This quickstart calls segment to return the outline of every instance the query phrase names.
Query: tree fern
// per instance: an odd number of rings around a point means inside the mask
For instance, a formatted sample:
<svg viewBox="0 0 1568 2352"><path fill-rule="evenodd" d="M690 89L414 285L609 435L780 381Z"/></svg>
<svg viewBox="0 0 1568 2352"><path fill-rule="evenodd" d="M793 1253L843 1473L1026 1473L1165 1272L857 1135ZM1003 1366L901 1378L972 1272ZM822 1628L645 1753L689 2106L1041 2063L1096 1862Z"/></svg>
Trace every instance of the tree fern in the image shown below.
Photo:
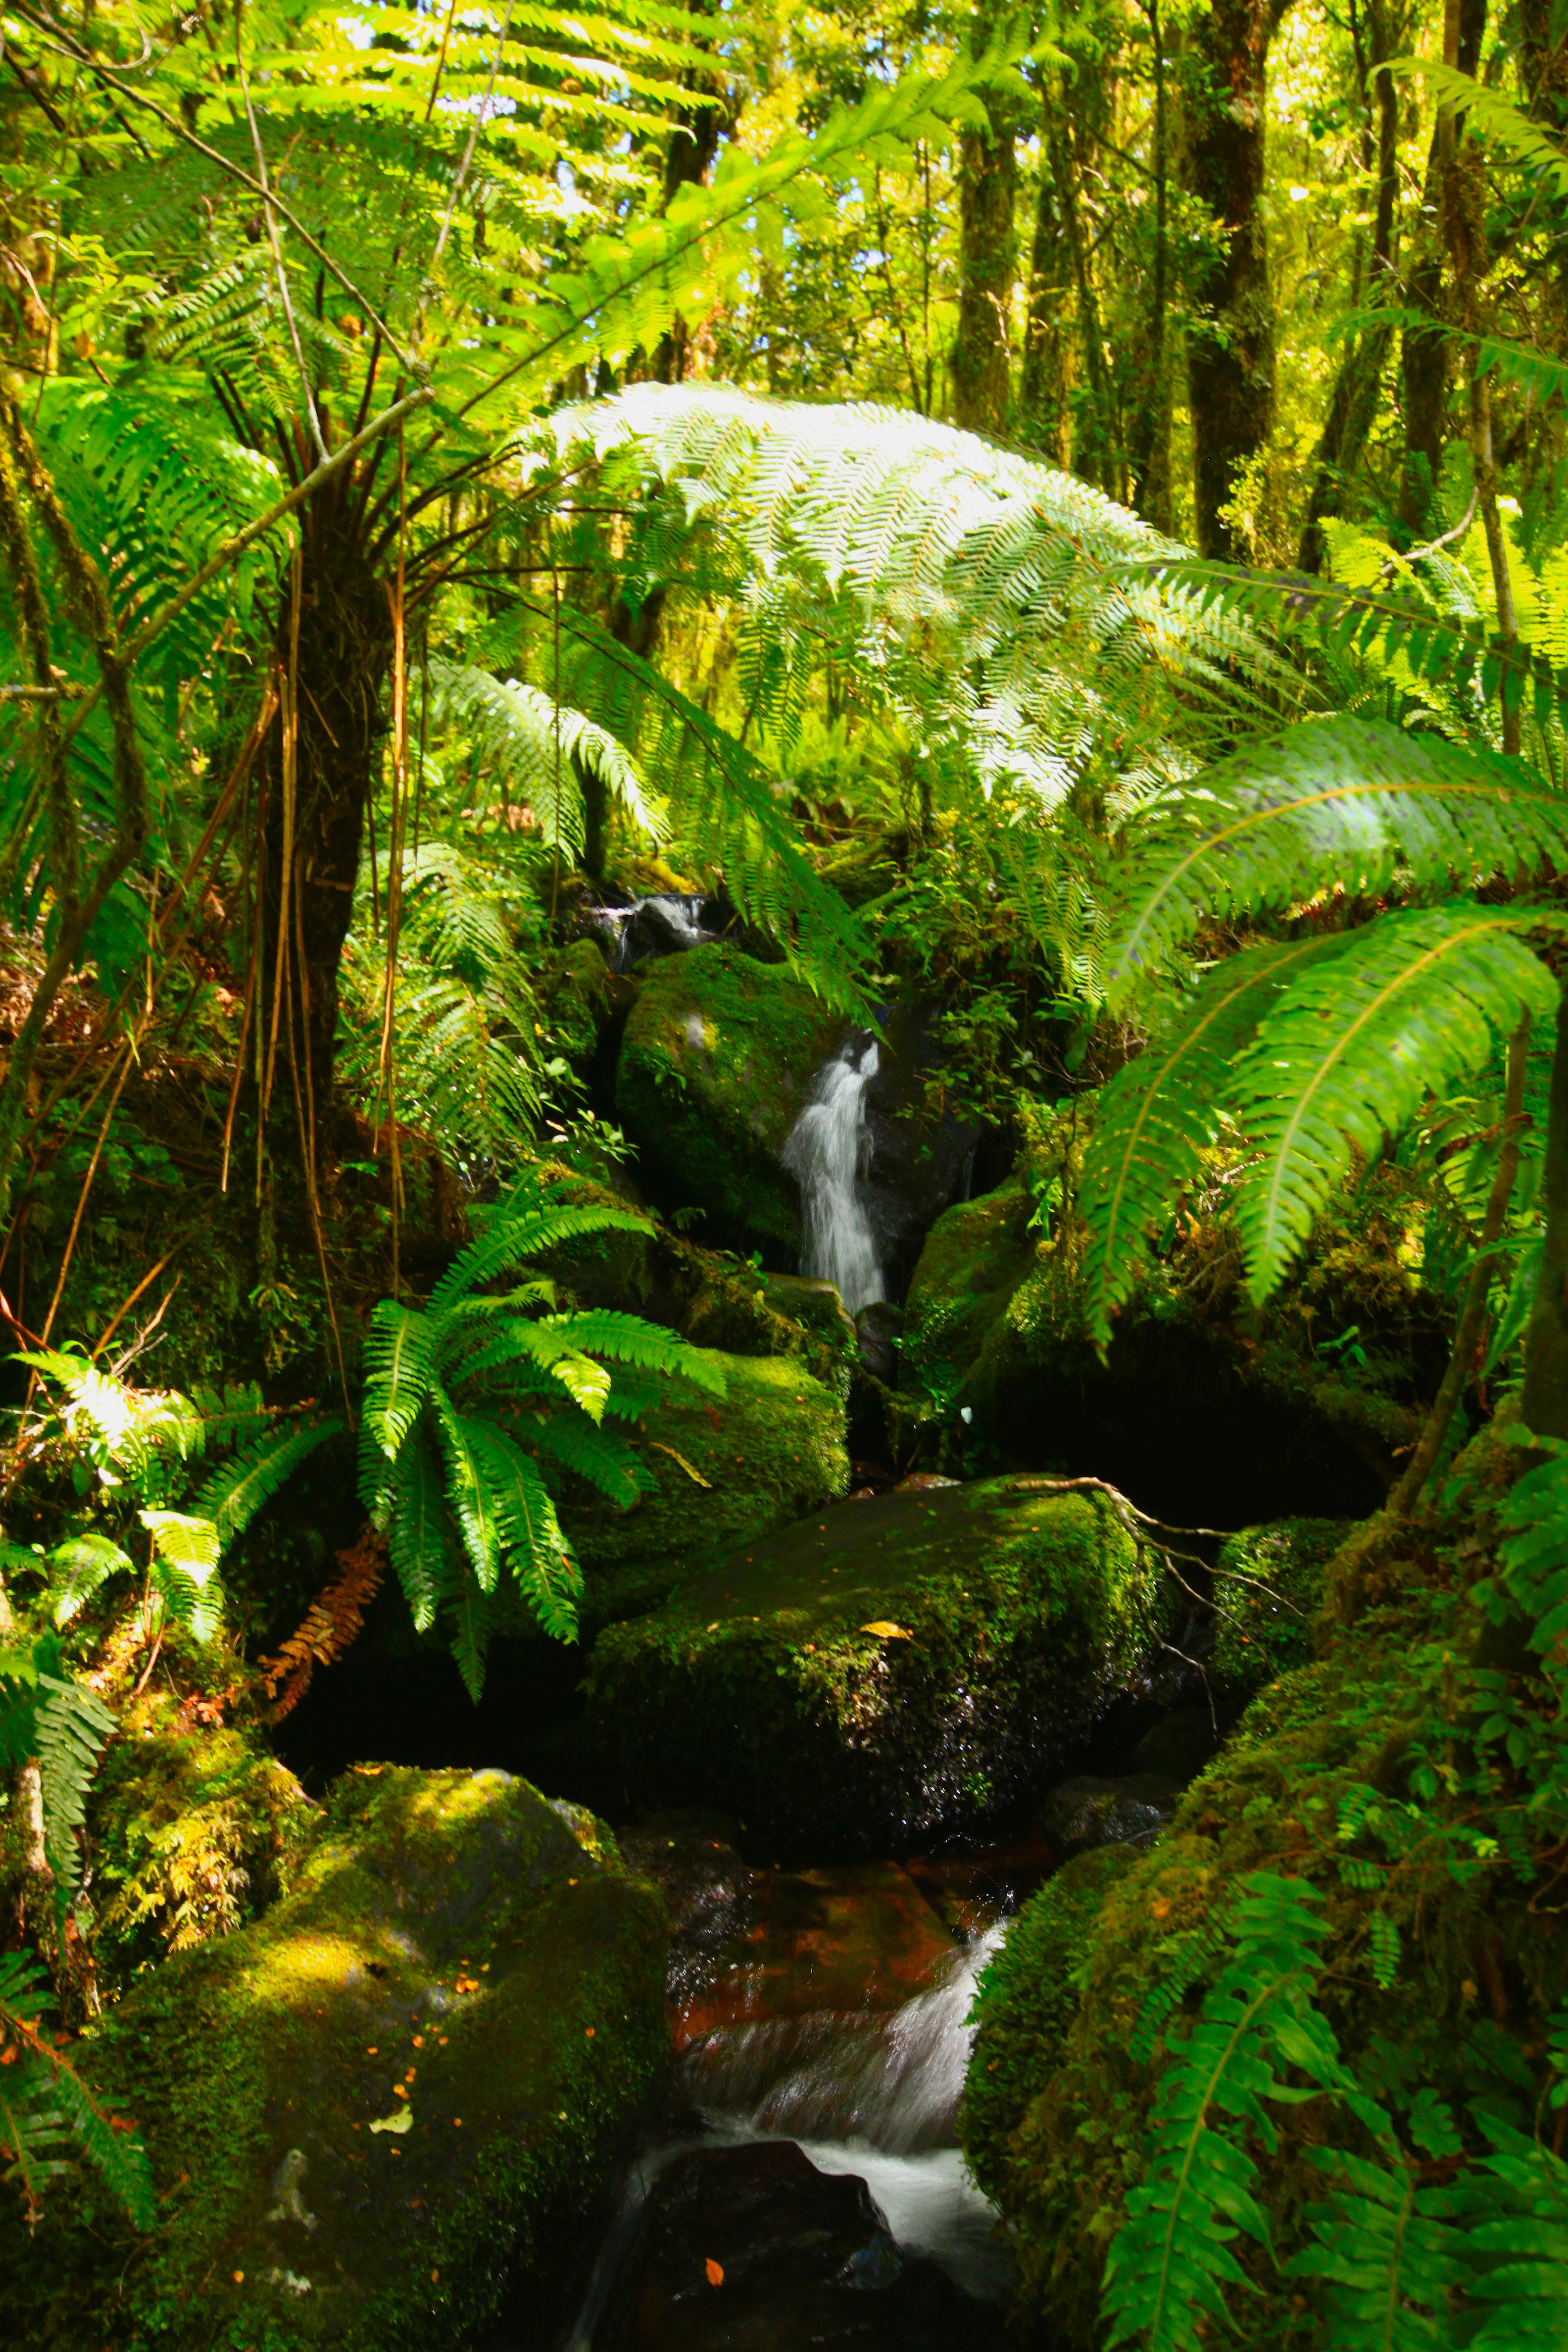
<svg viewBox="0 0 1568 2352"><path fill-rule="evenodd" d="M1516 762L1373 721L1338 719L1303 722L1284 736L1214 767L1135 832L1115 883L1125 911L1112 925L1107 957L1107 989L1113 1002L1127 993L1138 976L1165 962L1203 920L1239 917L1305 899L1328 887L1373 898L1386 890L1398 869L1413 886L1466 884L1542 862L1568 862L1568 798L1541 783Z"/></svg>
<svg viewBox="0 0 1568 2352"><path fill-rule="evenodd" d="M1455 901L1430 909L1391 914L1352 936L1343 953L1310 966L1268 1015L1229 1073L1226 1094L1243 1134L1258 1156L1237 1187L1236 1213L1254 1297L1260 1300L1273 1288L1358 1151L1365 1157L1415 1111L1428 1088L1488 1064L1526 1010L1543 1019L1554 1012L1558 992L1550 971L1525 945L1523 931L1544 918Z"/></svg>
<svg viewBox="0 0 1568 2352"><path fill-rule="evenodd" d="M1143 1239L1151 1226L1165 1218L1219 1135L1233 1059L1256 1034L1260 1020L1307 965L1339 955L1347 942L1332 936L1256 947L1216 964L1194 992L1186 1010L1102 1087L1097 1098L1095 1125L1080 1180L1079 1201L1091 1232L1086 1273L1089 1317L1097 1345L1110 1341L1112 1317L1134 1286Z"/></svg>

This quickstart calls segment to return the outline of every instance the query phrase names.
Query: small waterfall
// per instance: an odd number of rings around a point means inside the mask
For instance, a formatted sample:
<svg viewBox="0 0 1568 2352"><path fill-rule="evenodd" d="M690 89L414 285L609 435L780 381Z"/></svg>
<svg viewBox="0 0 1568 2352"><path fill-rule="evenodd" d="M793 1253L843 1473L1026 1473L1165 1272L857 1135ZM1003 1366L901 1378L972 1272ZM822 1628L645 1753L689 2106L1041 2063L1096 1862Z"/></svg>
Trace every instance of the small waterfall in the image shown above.
<svg viewBox="0 0 1568 2352"><path fill-rule="evenodd" d="M707 902L701 895L668 892L640 897L624 907L592 907L583 909L583 917L604 944L611 969L623 973L648 956L677 952L700 945L710 936L702 928L702 912Z"/></svg>
<svg viewBox="0 0 1568 2352"><path fill-rule="evenodd" d="M859 1187L869 1154L865 1090L879 1066L876 1040L863 1035L848 1040L817 1075L809 1097L785 1142L781 1161L799 1181L805 1214L801 1273L834 1283L850 1316L887 1295L879 1255Z"/></svg>

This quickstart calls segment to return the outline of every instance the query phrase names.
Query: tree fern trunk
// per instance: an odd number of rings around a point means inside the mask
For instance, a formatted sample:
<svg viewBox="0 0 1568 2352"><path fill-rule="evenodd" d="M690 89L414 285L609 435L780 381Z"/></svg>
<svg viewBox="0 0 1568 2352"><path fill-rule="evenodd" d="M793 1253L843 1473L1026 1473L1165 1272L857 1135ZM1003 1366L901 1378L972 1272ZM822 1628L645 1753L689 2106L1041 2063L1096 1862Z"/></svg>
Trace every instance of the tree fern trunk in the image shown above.
<svg viewBox="0 0 1568 2352"><path fill-rule="evenodd" d="M360 551L348 496L335 485L305 509L300 559L283 601L278 641L279 662L292 685L286 725L275 732L265 832L263 1056L288 1094L294 1077L318 1128L330 1121L341 959L352 911L366 817L377 774L384 722L382 698L394 649L392 609L385 585Z"/></svg>

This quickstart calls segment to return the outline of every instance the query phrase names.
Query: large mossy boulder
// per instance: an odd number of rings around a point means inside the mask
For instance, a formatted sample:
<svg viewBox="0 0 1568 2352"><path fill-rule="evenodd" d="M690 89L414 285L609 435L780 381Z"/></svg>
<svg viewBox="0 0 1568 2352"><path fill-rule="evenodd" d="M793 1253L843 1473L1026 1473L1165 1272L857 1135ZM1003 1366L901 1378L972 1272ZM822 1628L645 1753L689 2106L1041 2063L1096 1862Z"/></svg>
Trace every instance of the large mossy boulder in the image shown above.
<svg viewBox="0 0 1568 2352"><path fill-rule="evenodd" d="M714 1351L727 1380L723 1402L691 1390L679 1391L644 1414L630 1440L653 1481L652 1489L629 1511L598 1497L564 1507L562 1518L586 1574L584 1620L591 1627L651 1609L720 1559L845 1494L849 1470L844 1397L787 1356L741 1356Z"/></svg>
<svg viewBox="0 0 1568 2352"><path fill-rule="evenodd" d="M667 2059L663 1906L655 1890L630 1878L598 1824L501 1772L430 1772L364 1767L336 1786L323 1832L290 1896L252 1927L163 1964L125 2000L86 2049L87 2071L102 2095L142 2124L152 2154L163 2216L151 2237L132 2242L104 2214L56 2191L31 2242L10 2199L0 2211L0 2300L5 2345L79 2352L87 2345L193 2352L248 2345L278 2352L445 2352L492 2320L517 2270L531 2279L542 2307L584 2245L586 2215L626 2126Z"/></svg>
<svg viewBox="0 0 1568 2352"><path fill-rule="evenodd" d="M1310 1961L1314 2002L1360 2087L1403 2119L1424 2105L1452 2123L1461 2178L1489 2154L1494 2124L1534 2137L1552 2090L1549 2022L1568 1997L1568 1955L1561 1930L1545 1927L1540 1888L1561 1855L1561 1817L1541 1809L1539 1785L1502 1763L1512 1727L1547 1695L1542 1679L1476 1662L1490 1628L1458 1589L1489 1563L1485 1441L1465 1458L1470 1493L1447 1520L1377 1521L1336 1560L1324 1614L1325 1654L1268 1682L1152 1848L1085 1858L1025 1912L980 1989L982 2023L965 2094L965 2144L971 2167L1002 2209L1022 2265L1021 2325L1038 2323L1062 2352L1087 2352L1105 2340L1098 2309L1106 2253L1146 2168L1154 2105L1191 2035L1194 2015L1235 1954L1237 1891L1256 1873L1291 1879L1316 1904L1325 1932ZM1247 2283L1225 2295L1246 2344L1324 2340L1290 2265L1312 2243L1311 2202L1325 2196L1324 2146L1372 2152L1346 2105L1310 2098L1270 2105L1270 2135L1247 2132L1248 2188L1266 2231L1234 2243ZM1089 1862L1107 1874L1095 1900Z"/></svg>
<svg viewBox="0 0 1568 2352"><path fill-rule="evenodd" d="M988 1351L1002 1337L1010 1303L1037 1264L1037 1248L1030 1223L1035 1203L1023 1183L1015 1176L986 1195L949 1207L931 1227L919 1257L904 1308L901 1357L915 1380L934 1398L954 1392L970 1381Z"/></svg>
<svg viewBox="0 0 1568 2352"><path fill-rule="evenodd" d="M1095 1927L1106 1893L1124 1877L1138 1849L1129 1843L1109 1843L1073 1857L1025 1904L980 1980L974 2013L977 2022L960 2110L960 2131L966 2161L979 2186L997 2203L1007 2198L1016 2161L1016 2133L1058 2063L1079 2001L1075 1978L1092 1948Z"/></svg>
<svg viewBox="0 0 1568 2352"><path fill-rule="evenodd" d="M686 1585L656 1614L610 1630L595 1646L588 1687L591 1717L631 1785L651 1801L720 1802L755 1829L822 1852L882 1853L994 1812L1051 1770L1147 1656L1158 1602L1156 1573L1100 1495L1047 1495L1005 1479L848 1501L736 1552L724 1566Z"/></svg>
<svg viewBox="0 0 1568 2352"><path fill-rule="evenodd" d="M816 1069L843 1034L844 1020L782 966L766 964L717 942L662 961L651 967L627 1023L617 1064L616 1108L627 1131L694 1202L709 1211L721 1234L752 1234L787 1254L799 1251L800 1205L795 1182L778 1159Z"/></svg>

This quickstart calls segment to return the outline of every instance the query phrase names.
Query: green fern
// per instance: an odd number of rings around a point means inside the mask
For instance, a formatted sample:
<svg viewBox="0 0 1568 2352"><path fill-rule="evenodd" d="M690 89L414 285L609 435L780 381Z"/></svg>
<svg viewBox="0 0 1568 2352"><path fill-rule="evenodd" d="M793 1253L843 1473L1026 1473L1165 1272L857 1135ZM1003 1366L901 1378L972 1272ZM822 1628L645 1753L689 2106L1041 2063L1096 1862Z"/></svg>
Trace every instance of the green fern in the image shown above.
<svg viewBox="0 0 1568 2352"><path fill-rule="evenodd" d="M1108 2348L1140 2339L1151 2352L1191 2352L1210 2327L1231 2322L1225 2289L1247 2287L1247 2275L1231 2250L1239 2233L1269 2250L1268 2223L1251 2191L1257 2170L1243 2137L1251 2134L1271 2151L1278 2142L1265 2103L1289 2095L1278 2064L1305 2067L1321 2085L1339 2084L1342 2074L1330 2032L1309 2002L1317 1948L1327 1932L1316 1891L1303 1882L1258 1871L1241 1882L1232 1921L1236 1956L1205 1996L1198 2021L1164 2071L1149 2122L1145 2180L1129 2196L1125 2221L1110 2246L1100 2299Z"/></svg>
<svg viewBox="0 0 1568 2352"><path fill-rule="evenodd" d="M1380 2164L1341 2150L1310 2149L1307 2158L1339 2182L1331 2195L1308 2202L1303 2211L1314 2242L1286 2265L1289 2274L1316 2283L1326 2324L1323 2352L1447 2352L1452 2342L1448 2291L1466 2278L1462 2240L1453 2224L1457 2200L1451 2189L1422 2181L1416 2163Z"/></svg>
<svg viewBox="0 0 1568 2352"><path fill-rule="evenodd" d="M1268 1297L1351 1165L1353 1152L1367 1156L1416 1111L1427 1090L1458 1074L1485 1067L1526 1012L1543 1021L1554 1013L1559 991L1548 968L1527 947L1522 933L1557 921L1549 909L1523 915L1458 900L1426 910L1390 914L1350 938L1343 954L1308 969L1268 1015L1229 1074L1226 1094L1246 1140L1259 1154L1237 1188L1237 1219L1254 1299Z"/></svg>
<svg viewBox="0 0 1568 2352"><path fill-rule="evenodd" d="M1485 2315L1472 2342L1496 2352L1562 2352L1568 2344L1568 2167L1553 2151L1519 2133L1500 2119L1478 2109L1477 2124L1492 2144L1482 2178L1470 2184L1464 2208L1467 2293Z"/></svg>
<svg viewBox="0 0 1568 2352"><path fill-rule="evenodd" d="M538 1312L552 1292L536 1279L498 1289L538 1252L605 1229L647 1232L647 1221L616 1210L566 1206L530 1171L491 1214L486 1231L458 1256L420 1309L385 1299L374 1309L365 1350L365 1388L360 1435L360 1492L374 1520L388 1530L391 1556L417 1625L424 1629L444 1612L458 1667L476 1701L480 1694L495 1597L507 1579L545 1632L561 1640L575 1637L582 1575L558 1520L548 1472L563 1468L627 1508L646 1491L648 1476L627 1444L601 1427L605 1416L640 1413L662 1383L675 1377L722 1397L723 1375L711 1358L660 1328L616 1311Z"/></svg>
<svg viewBox="0 0 1568 2352"><path fill-rule="evenodd" d="M1135 1286L1145 1234L1163 1220L1219 1137L1232 1059L1254 1036L1266 1013L1307 965L1338 955L1347 942L1340 937L1262 945L1219 962L1199 983L1184 1015L1108 1082L1098 1096L1094 1130L1085 1160L1079 1195L1091 1232L1086 1275L1089 1318L1097 1346L1109 1344L1113 1316Z"/></svg>
<svg viewBox="0 0 1568 2352"><path fill-rule="evenodd" d="M1539 782L1517 762L1373 721L1335 719L1305 722L1280 738L1210 769L1136 832L1116 878L1126 913L1112 928L1107 960L1107 993L1118 1003L1142 975L1164 965L1203 921L1239 918L1300 901L1335 887L1349 896L1378 897L1399 873L1405 887L1463 887L1543 861L1568 863L1568 798Z"/></svg>
<svg viewBox="0 0 1568 2352"><path fill-rule="evenodd" d="M0 1955L0 2041L5 2063L0 2066L0 2159L5 2159L4 2178L22 2189L30 2225L36 2220L47 2182L71 2171L73 2153L84 2154L139 2231L153 2229L156 2217L153 2186L145 2147L134 2126L105 2112L63 2051L39 2030L47 2001L43 1972L28 1954L15 1952Z"/></svg>

